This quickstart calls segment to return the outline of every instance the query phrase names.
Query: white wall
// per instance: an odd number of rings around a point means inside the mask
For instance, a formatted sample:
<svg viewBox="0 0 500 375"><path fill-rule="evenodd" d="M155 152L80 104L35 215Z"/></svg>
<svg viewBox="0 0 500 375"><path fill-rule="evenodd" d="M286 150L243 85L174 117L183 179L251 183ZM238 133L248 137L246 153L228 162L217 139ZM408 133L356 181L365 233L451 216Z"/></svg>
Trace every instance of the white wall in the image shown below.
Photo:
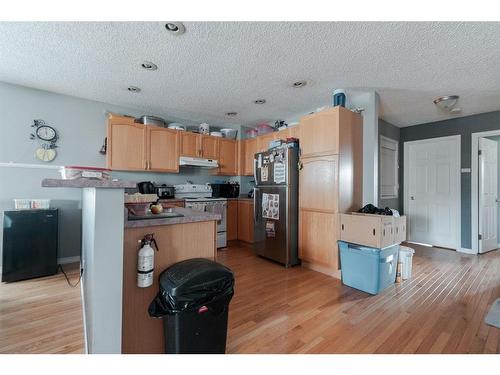
<svg viewBox="0 0 500 375"><path fill-rule="evenodd" d="M54 208L60 208L60 246L59 257L68 257L80 255L81 199L80 189L65 189L41 188L41 182L43 178L51 177L58 178L58 170L35 167L48 165L35 159L34 152L38 144L28 139L34 119L43 119L58 130L60 137L57 159L51 164L61 165L105 166L105 157L98 152L105 138L106 111L138 116L142 115L146 111L117 106L0 82L0 215L4 210L13 209L13 198L52 198ZM210 176L207 170L189 169L180 174L126 173L115 173L114 177L136 181L151 180L163 183L181 183L189 179L199 183L205 183L219 178ZM6 167L1 164L10 162L34 164L35 168ZM157 114L171 121L177 121L194 126L193 122L175 119L165 114ZM1 258L2 231L0 229L0 264ZM231 127L240 128L236 125Z"/></svg>

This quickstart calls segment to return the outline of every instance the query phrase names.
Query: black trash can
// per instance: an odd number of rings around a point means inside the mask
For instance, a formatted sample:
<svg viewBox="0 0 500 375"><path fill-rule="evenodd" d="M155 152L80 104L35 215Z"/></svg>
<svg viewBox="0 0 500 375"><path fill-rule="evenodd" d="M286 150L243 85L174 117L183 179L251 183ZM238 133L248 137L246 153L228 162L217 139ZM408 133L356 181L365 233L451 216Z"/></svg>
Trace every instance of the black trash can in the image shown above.
<svg viewBox="0 0 500 375"><path fill-rule="evenodd" d="M216 262L201 258L196 258L177 263L168 268L160 274L159 281L160 291L150 305L148 311L151 317L160 317L164 319L165 342L165 352L171 354L221 354L225 353L229 304L234 292L234 275L230 269Z"/></svg>

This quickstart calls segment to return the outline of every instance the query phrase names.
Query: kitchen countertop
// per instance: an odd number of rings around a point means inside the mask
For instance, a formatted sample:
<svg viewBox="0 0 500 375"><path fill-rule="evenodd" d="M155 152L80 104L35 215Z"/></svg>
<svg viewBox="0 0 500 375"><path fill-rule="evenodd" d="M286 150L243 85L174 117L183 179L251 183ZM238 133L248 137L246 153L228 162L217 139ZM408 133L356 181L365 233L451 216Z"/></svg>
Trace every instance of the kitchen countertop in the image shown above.
<svg viewBox="0 0 500 375"><path fill-rule="evenodd" d="M217 214L193 210L188 208L178 207L173 207L171 211L185 215L181 217L164 218L154 219L132 220L130 221L126 219L125 224L125 228L136 228L154 226L167 225L189 223L200 222L205 221L220 220L221 216Z"/></svg>
<svg viewBox="0 0 500 375"><path fill-rule="evenodd" d="M136 182L120 180L99 180L91 179L82 178L78 179L67 180L61 179L42 179L42 187L52 187L75 188L113 188L117 189L132 188L136 188L137 184Z"/></svg>

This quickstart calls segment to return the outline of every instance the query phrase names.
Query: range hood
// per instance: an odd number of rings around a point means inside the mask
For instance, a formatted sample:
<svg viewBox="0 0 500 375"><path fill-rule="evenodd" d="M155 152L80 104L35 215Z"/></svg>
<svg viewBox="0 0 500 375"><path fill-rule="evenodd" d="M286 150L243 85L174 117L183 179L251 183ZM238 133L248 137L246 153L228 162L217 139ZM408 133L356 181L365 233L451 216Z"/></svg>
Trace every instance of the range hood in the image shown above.
<svg viewBox="0 0 500 375"><path fill-rule="evenodd" d="M218 161L216 160L199 158L189 157L185 157L181 156L179 159L179 166L195 167L208 168L218 168Z"/></svg>

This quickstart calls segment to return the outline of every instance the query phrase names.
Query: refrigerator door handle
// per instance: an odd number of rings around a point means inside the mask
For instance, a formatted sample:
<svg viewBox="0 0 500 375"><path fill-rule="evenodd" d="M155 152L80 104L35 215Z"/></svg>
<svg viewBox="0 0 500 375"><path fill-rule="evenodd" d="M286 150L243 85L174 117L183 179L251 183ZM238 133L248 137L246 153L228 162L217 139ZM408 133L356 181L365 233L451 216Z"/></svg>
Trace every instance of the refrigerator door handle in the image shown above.
<svg viewBox="0 0 500 375"><path fill-rule="evenodd" d="M254 156L253 163L253 170L254 180L255 184L258 184L257 177L257 170L256 166L257 158L256 160Z"/></svg>
<svg viewBox="0 0 500 375"><path fill-rule="evenodd" d="M254 223L257 223L257 214L256 216L257 204L258 201L257 196L257 191L259 191L259 189L255 187L254 187L253 191L254 197L253 214L254 219Z"/></svg>

